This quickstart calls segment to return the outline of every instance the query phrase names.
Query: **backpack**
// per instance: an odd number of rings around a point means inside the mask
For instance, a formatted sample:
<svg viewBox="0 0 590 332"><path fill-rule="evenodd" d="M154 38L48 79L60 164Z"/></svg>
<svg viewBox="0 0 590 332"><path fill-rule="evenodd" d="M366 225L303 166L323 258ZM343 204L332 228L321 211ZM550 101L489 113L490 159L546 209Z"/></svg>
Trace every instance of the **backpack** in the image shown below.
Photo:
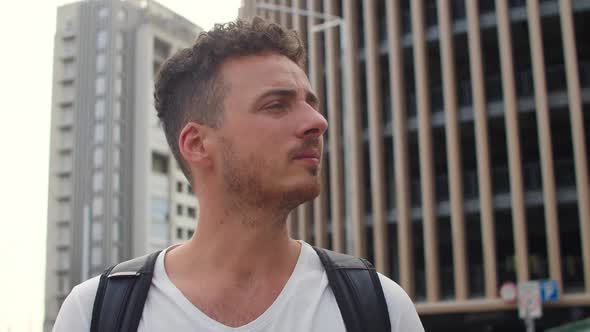
<svg viewBox="0 0 590 332"><path fill-rule="evenodd" d="M367 260L317 247L313 247L320 259L326 271L329 284L333 291L344 322L348 332L370 331L375 332L390 332L391 328L388 309L381 284L376 270ZM137 331L139 323L150 286L155 263L160 251L120 263L105 270L101 276L94 303L90 332Z"/></svg>

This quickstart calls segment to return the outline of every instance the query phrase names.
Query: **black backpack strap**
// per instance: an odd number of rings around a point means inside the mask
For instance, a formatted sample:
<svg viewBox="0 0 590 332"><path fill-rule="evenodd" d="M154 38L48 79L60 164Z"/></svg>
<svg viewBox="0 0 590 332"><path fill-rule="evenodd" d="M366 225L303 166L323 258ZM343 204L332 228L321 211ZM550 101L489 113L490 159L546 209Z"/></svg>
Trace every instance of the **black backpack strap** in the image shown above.
<svg viewBox="0 0 590 332"><path fill-rule="evenodd" d="M94 303L90 331L97 332L136 331L142 315L143 309L151 284L155 263L160 251L151 254L133 259L116 265L107 269L101 276Z"/></svg>
<svg viewBox="0 0 590 332"><path fill-rule="evenodd" d="M380 332L391 332L390 318L383 290L376 270L367 260L321 248L314 247L326 271L329 283L333 291L348 332L359 332L363 331Z"/></svg>

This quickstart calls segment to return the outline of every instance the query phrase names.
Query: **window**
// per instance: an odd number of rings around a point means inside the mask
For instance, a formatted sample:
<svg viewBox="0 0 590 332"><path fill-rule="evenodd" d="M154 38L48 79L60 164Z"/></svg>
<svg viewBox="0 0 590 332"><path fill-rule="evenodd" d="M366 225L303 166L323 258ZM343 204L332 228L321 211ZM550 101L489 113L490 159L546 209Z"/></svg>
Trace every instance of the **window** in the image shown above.
<svg viewBox="0 0 590 332"><path fill-rule="evenodd" d="M178 206L177 204L177 215L183 215L183 206L179 204Z"/></svg>
<svg viewBox="0 0 590 332"><path fill-rule="evenodd" d="M112 241L115 242L120 241L120 230L121 224L117 222L113 222L115 223L112 223L112 230L111 228L112 234Z"/></svg>
<svg viewBox="0 0 590 332"><path fill-rule="evenodd" d="M118 54L115 59L115 71L118 73L122 72L123 63L122 56L119 54Z"/></svg>
<svg viewBox="0 0 590 332"><path fill-rule="evenodd" d="M113 246L111 250L111 263L118 263L119 261L119 250L118 246Z"/></svg>
<svg viewBox="0 0 590 332"><path fill-rule="evenodd" d="M180 192L178 193L182 192L183 186L182 182L178 181L177 184L177 192Z"/></svg>
<svg viewBox="0 0 590 332"><path fill-rule="evenodd" d="M96 58L96 72L98 73L102 73L105 71L106 65L106 57L104 53L99 53Z"/></svg>
<svg viewBox="0 0 590 332"><path fill-rule="evenodd" d="M71 243L71 233L70 228L65 225L61 224L58 226L57 237L58 244L63 245L70 245Z"/></svg>
<svg viewBox="0 0 590 332"><path fill-rule="evenodd" d="M65 295L69 293L70 289L70 281L68 276L60 275L58 281L59 285L58 288L60 293Z"/></svg>
<svg viewBox="0 0 590 332"><path fill-rule="evenodd" d="M159 242L163 242L166 243L171 240L170 239L170 229L168 224L160 222L156 222L152 221L150 229L150 233L151 237Z"/></svg>
<svg viewBox="0 0 590 332"><path fill-rule="evenodd" d="M74 41L65 41L64 43L63 52L64 56L73 56L75 52L75 45Z"/></svg>
<svg viewBox="0 0 590 332"><path fill-rule="evenodd" d="M194 194L193 190L191 185L188 185L188 191L190 194Z"/></svg>
<svg viewBox="0 0 590 332"><path fill-rule="evenodd" d="M70 262L69 255L68 251L63 250L59 250L61 251L58 251L57 260L58 258L58 269L61 270L66 270L70 268Z"/></svg>
<svg viewBox="0 0 590 332"><path fill-rule="evenodd" d="M162 221L166 221L168 220L168 216L169 206L168 202L165 198L161 197L152 197L151 202L151 211L152 219Z"/></svg>
<svg viewBox="0 0 590 332"><path fill-rule="evenodd" d="M99 95L104 95L106 90L106 80L104 76L99 76L96 78L95 85L95 89L96 95L101 96Z"/></svg>
<svg viewBox="0 0 590 332"><path fill-rule="evenodd" d="M154 38L154 55L162 59L166 59L170 53L171 47L171 45L165 42L158 38Z"/></svg>
<svg viewBox="0 0 590 332"><path fill-rule="evenodd" d="M99 143L104 141L105 127L103 123L97 123L95 126L94 139L95 143Z"/></svg>
<svg viewBox="0 0 590 332"><path fill-rule="evenodd" d="M64 85L62 91L62 100L65 101L72 101L74 97L75 92L73 87L74 86L70 84L68 85Z"/></svg>
<svg viewBox="0 0 590 332"><path fill-rule="evenodd" d="M121 50L123 47L124 42L122 33L119 32L116 37L116 50Z"/></svg>
<svg viewBox="0 0 590 332"><path fill-rule="evenodd" d="M154 152L152 154L152 171L156 173L165 174L169 173L168 172L168 157L164 155Z"/></svg>
<svg viewBox="0 0 590 332"><path fill-rule="evenodd" d="M72 154L70 153L60 153L59 156L59 169L62 170L71 170L72 166Z"/></svg>
<svg viewBox="0 0 590 332"><path fill-rule="evenodd" d="M187 210L187 215L192 218L194 218L196 215L196 209L193 207L188 207Z"/></svg>
<svg viewBox="0 0 590 332"><path fill-rule="evenodd" d="M192 238L193 234L194 234L194 230L188 230L187 234L189 239Z"/></svg>
<svg viewBox="0 0 590 332"><path fill-rule="evenodd" d="M60 201L59 206L59 216L60 220L70 220L71 218L71 205L69 201Z"/></svg>
<svg viewBox="0 0 590 332"><path fill-rule="evenodd" d="M117 19L120 21L124 22L127 18L127 11L126 13L125 9L121 8L117 13Z"/></svg>
<svg viewBox="0 0 590 332"><path fill-rule="evenodd" d="M119 148L115 148L114 150L113 148L113 166L116 168L120 167L120 156L121 152Z"/></svg>
<svg viewBox="0 0 590 332"><path fill-rule="evenodd" d="M113 190L115 191L119 191L120 189L120 176L118 172L114 172L113 175L112 179L113 181Z"/></svg>
<svg viewBox="0 0 590 332"><path fill-rule="evenodd" d="M97 196L93 198L92 209L92 214L94 217L101 216L103 213L103 199L101 196Z"/></svg>
<svg viewBox="0 0 590 332"><path fill-rule="evenodd" d="M178 239L182 239L183 237L183 229L179 227L177 229L177 234L176 234Z"/></svg>
<svg viewBox="0 0 590 332"><path fill-rule="evenodd" d="M75 69L74 62L65 62L63 65L63 77L67 79L73 78L75 74Z"/></svg>
<svg viewBox="0 0 590 332"><path fill-rule="evenodd" d="M119 123L115 123L113 127L113 142L116 143L120 143L121 141L121 126Z"/></svg>
<svg viewBox="0 0 590 332"><path fill-rule="evenodd" d="M95 118L96 120L100 120L104 118L106 108L104 99L97 99L96 103L95 104Z"/></svg>
<svg viewBox="0 0 590 332"><path fill-rule="evenodd" d="M73 134L72 130L64 128L60 130L61 142L61 143L63 147L71 147L73 144Z"/></svg>
<svg viewBox="0 0 590 332"><path fill-rule="evenodd" d="M102 147L96 147L94 150L94 154L93 159L95 169L96 168L103 166L104 162L104 151Z"/></svg>
<svg viewBox="0 0 590 332"><path fill-rule="evenodd" d="M103 235L103 223L99 221L95 221L92 225L92 241L97 242L101 242L104 240Z"/></svg>
<svg viewBox="0 0 590 332"><path fill-rule="evenodd" d="M74 27L74 25L72 19L67 19L64 25L64 32L69 32L73 31Z"/></svg>
<svg viewBox="0 0 590 332"><path fill-rule="evenodd" d="M120 216L120 208L119 199L118 197L114 197L113 199L112 206L112 212L114 217L116 217Z"/></svg>
<svg viewBox="0 0 590 332"><path fill-rule="evenodd" d="M114 84L115 94L117 96L121 96L122 92L122 81L120 77L117 77L115 80L115 86Z"/></svg>
<svg viewBox="0 0 590 332"><path fill-rule="evenodd" d="M73 123L74 119L74 113L72 107L66 107L62 109L62 124L67 124L69 125Z"/></svg>
<svg viewBox="0 0 590 332"><path fill-rule="evenodd" d="M101 50L105 48L108 42L108 31L106 30L100 30L97 34L97 38L96 43L97 49Z"/></svg>
<svg viewBox="0 0 590 332"><path fill-rule="evenodd" d="M121 102L118 100L116 100L113 105L113 116L114 120L120 120L121 116Z"/></svg>
<svg viewBox="0 0 590 332"><path fill-rule="evenodd" d="M109 8L107 7L103 7L99 9L98 15L99 19L103 20L107 18L108 18L109 14Z"/></svg>
<svg viewBox="0 0 590 332"><path fill-rule="evenodd" d="M100 191L103 189L104 185L104 176L102 172L97 172L93 174L93 190L96 191Z"/></svg>
<svg viewBox="0 0 590 332"><path fill-rule="evenodd" d="M94 266L98 266L102 265L102 248L100 247L94 247L92 248L91 257L91 265Z"/></svg>

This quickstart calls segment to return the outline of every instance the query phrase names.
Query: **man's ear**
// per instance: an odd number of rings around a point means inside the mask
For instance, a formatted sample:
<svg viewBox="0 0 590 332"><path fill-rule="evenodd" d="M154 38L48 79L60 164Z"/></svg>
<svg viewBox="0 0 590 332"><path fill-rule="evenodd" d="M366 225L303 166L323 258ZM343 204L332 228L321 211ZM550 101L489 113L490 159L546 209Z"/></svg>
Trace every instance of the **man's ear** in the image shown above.
<svg viewBox="0 0 590 332"><path fill-rule="evenodd" d="M203 166L209 165L212 161L208 150L205 143L207 128L200 124L193 122L188 122L183 128L180 133L178 141L179 150L183 158L190 164L195 164Z"/></svg>

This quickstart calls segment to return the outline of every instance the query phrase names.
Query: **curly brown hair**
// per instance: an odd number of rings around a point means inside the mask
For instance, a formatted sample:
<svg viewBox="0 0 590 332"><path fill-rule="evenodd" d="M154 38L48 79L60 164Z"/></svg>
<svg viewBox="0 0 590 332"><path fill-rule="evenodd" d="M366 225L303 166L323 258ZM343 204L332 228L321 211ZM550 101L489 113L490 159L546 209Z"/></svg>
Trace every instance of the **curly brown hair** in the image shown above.
<svg viewBox="0 0 590 332"><path fill-rule="evenodd" d="M224 61L230 58L268 53L273 53L285 56L303 68L305 60L305 47L295 31L285 29L279 25L268 22L259 17L255 17L250 21L240 19L224 24L216 24L212 30L200 33L192 47L180 50L166 61L159 70L155 82L154 100L157 114L161 121L167 141L181 169L190 182L190 171L180 153L178 138L183 127L189 122L197 122L216 129L222 123L223 101L227 90L219 71Z"/></svg>

